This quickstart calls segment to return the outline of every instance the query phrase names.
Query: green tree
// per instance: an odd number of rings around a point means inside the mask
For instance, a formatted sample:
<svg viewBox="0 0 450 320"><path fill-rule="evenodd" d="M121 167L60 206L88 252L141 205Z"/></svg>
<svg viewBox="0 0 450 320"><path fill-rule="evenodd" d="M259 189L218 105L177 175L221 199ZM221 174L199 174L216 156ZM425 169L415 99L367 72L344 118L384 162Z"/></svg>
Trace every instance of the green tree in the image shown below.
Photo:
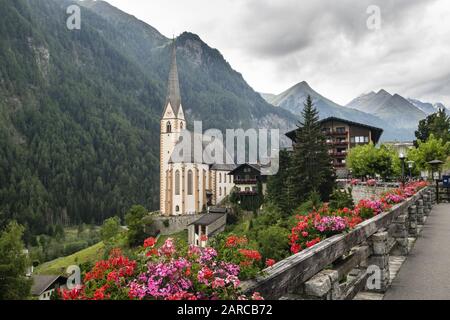
<svg viewBox="0 0 450 320"><path fill-rule="evenodd" d="M444 143L449 142L450 140L450 117L446 114L445 110L439 110L438 112L430 115L425 119L420 121L419 124L418 129L415 133L416 137L419 141L427 141L431 135L438 139L442 139Z"/></svg>
<svg viewBox="0 0 450 320"><path fill-rule="evenodd" d="M27 267L30 265L27 257L24 253L24 245L22 240L24 228L14 221L9 223L4 231L0 234L0 300L18 300L25 299L30 296L31 282L25 275Z"/></svg>
<svg viewBox="0 0 450 320"><path fill-rule="evenodd" d="M116 217L109 218L105 220L101 228L100 232L102 240L106 243L108 242L118 234L120 230L120 218L116 216Z"/></svg>
<svg viewBox="0 0 450 320"><path fill-rule="evenodd" d="M347 157L347 165L352 170L354 177L374 177L379 174L384 180L398 174L399 163L398 156L395 151L387 146L383 145L379 148L375 147L373 143L365 145L361 145L351 149Z"/></svg>
<svg viewBox="0 0 450 320"><path fill-rule="evenodd" d="M415 162L415 164L419 169L424 170L431 170L431 166L427 163L433 160L440 160L444 162L447 160L450 150L450 142L445 143L443 139L437 139L432 133L426 142L418 140L418 147L410 151L408 155L409 159Z"/></svg>
<svg viewBox="0 0 450 320"><path fill-rule="evenodd" d="M321 132L321 125L319 121L319 115L317 110L314 106L311 97L307 97L302 114L303 119L299 122L296 134L294 150L290 167L288 182L290 186L294 200L298 204L305 200L311 192L315 191L319 192L323 200L327 200L334 188L335 182L335 173L332 164L332 160L328 152L328 148L325 135Z"/></svg>
<svg viewBox="0 0 450 320"><path fill-rule="evenodd" d="M125 222L128 228L127 236L128 244L131 246L137 245L142 243L146 236L145 231L145 225L142 219L149 213L143 206L139 205L133 205L125 215Z"/></svg>
<svg viewBox="0 0 450 320"><path fill-rule="evenodd" d="M289 167L291 162L291 158L290 153L286 150L281 150L279 154L279 170L277 174L272 176L268 176L267 187L267 201L275 205L285 216L291 214L293 209L297 204L293 195L293 191L290 184L287 183L289 176Z"/></svg>

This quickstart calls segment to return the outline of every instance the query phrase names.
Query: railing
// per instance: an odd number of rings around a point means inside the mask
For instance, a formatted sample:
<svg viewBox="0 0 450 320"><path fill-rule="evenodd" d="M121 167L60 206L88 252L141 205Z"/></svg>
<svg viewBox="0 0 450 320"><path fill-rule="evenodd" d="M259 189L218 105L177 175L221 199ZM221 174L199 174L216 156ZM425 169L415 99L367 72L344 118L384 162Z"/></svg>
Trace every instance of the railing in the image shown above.
<svg viewBox="0 0 450 320"><path fill-rule="evenodd" d="M339 136L348 135L349 132L347 131L324 131L324 134L328 136Z"/></svg>
<svg viewBox="0 0 450 320"><path fill-rule="evenodd" d="M328 145L343 146L347 146L349 142L347 141L328 141L327 143Z"/></svg>
<svg viewBox="0 0 450 320"><path fill-rule="evenodd" d="M250 196L257 195L257 191L239 191L238 194L241 195L246 196Z"/></svg>
<svg viewBox="0 0 450 320"><path fill-rule="evenodd" d="M245 293L258 291L267 299L312 299L335 300L353 299L359 291L371 289L376 292L385 292L390 284L389 257L391 251L399 255L407 255L409 251L409 238L418 236L419 231L431 211L432 206L435 202L434 188L429 187L420 191L415 195L404 202L395 206L388 212L379 215L362 223L350 232L342 234L326 239L314 246L279 262L270 268L266 269L263 275L254 280L243 282L241 286ZM368 279L376 268L380 271L380 284L378 288L367 288Z"/></svg>

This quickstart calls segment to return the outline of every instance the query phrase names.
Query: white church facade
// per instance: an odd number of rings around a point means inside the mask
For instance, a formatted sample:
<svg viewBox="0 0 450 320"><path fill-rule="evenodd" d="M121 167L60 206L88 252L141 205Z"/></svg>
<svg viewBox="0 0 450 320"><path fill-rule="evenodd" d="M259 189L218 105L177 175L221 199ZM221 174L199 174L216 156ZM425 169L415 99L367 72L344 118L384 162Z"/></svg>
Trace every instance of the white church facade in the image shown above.
<svg viewBox="0 0 450 320"><path fill-rule="evenodd" d="M197 162L194 156L188 155L184 157L174 157L173 154L176 147L181 141L180 137L188 135L194 144L195 139L204 147L202 136L187 131L187 124L181 101L176 55L176 45L174 41L173 45L166 100L160 126L160 213L168 216L189 215L202 212L210 206L214 206L220 203L224 198L230 194L234 186L233 177L229 173L235 169L236 165L206 163L202 160Z"/></svg>

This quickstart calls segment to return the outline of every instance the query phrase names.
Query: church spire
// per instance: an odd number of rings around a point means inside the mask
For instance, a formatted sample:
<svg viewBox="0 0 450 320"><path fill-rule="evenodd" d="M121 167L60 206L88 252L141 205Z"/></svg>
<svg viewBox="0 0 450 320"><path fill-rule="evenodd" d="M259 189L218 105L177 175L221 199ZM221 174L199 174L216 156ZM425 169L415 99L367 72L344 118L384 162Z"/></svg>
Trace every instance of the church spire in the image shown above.
<svg viewBox="0 0 450 320"><path fill-rule="evenodd" d="M170 101L172 108L175 115L177 115L181 104L181 99L179 81L177 65L176 52L176 41L174 38L172 44L171 63L170 70L167 89L166 103L165 106L167 106Z"/></svg>

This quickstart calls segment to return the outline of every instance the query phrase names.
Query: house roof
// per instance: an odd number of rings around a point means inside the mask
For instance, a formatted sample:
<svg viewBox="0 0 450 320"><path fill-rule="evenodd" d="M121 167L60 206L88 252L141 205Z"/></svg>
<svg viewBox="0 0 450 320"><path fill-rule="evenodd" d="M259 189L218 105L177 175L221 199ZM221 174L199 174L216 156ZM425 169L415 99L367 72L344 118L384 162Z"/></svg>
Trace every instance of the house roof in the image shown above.
<svg viewBox="0 0 450 320"><path fill-rule="evenodd" d="M244 163L246 164L242 164L235 167L235 169L230 172L229 175L232 175L241 168L247 166L252 168L261 173L261 168L263 167L259 164L254 164Z"/></svg>
<svg viewBox="0 0 450 320"><path fill-rule="evenodd" d="M38 296L42 294L44 292L56 282L61 279L63 280L67 278L64 277L59 275L33 275L32 278L33 280L33 284L31 289L31 293L34 295Z"/></svg>
<svg viewBox="0 0 450 320"><path fill-rule="evenodd" d="M362 127L366 128L372 131L372 139L375 144L378 143L379 140L384 130L380 128L369 125L356 122L348 120L335 117L329 117L318 121L322 124L326 122L332 121L336 121L345 123L350 125ZM294 141L295 141L296 133L297 129L294 130L289 132L285 134L287 137Z"/></svg>
<svg viewBox="0 0 450 320"><path fill-rule="evenodd" d="M224 217L224 214L222 213L208 213L198 220L190 224L191 225L198 225L207 226L211 224Z"/></svg>

